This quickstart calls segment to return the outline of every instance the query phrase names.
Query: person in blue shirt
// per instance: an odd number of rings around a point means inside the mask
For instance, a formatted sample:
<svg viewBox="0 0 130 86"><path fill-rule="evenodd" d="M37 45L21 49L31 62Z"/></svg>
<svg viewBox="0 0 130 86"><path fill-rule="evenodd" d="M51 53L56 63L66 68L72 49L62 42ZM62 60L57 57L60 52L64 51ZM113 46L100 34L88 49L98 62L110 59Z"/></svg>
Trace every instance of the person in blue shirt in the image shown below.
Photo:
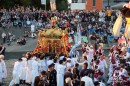
<svg viewBox="0 0 130 86"><path fill-rule="evenodd" d="M113 34L110 34L107 36L108 42L112 43L114 38L115 37L111 35Z"/></svg>

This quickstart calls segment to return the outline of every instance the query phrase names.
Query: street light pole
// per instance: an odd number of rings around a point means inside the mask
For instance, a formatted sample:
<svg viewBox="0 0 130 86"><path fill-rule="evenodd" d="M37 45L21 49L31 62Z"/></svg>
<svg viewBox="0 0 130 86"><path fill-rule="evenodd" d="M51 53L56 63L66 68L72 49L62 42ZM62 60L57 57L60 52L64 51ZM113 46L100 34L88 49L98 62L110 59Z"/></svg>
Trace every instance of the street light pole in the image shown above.
<svg viewBox="0 0 130 86"><path fill-rule="evenodd" d="M110 5L110 0L106 0L108 1L108 8Z"/></svg>
<svg viewBox="0 0 130 86"><path fill-rule="evenodd" d="M45 0L45 12L46 10L46 5L47 1Z"/></svg>
<svg viewBox="0 0 130 86"><path fill-rule="evenodd" d="M46 10L46 3L45 5L45 12Z"/></svg>

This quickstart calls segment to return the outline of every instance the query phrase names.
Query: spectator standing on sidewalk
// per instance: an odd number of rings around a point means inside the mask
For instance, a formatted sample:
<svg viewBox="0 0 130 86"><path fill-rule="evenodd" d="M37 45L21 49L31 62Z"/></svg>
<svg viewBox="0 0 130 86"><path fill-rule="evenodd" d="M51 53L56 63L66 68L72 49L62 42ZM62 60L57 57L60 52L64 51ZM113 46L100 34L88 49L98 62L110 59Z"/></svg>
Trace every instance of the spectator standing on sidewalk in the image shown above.
<svg viewBox="0 0 130 86"><path fill-rule="evenodd" d="M7 42L6 41L6 33L4 31L2 34L3 43Z"/></svg>

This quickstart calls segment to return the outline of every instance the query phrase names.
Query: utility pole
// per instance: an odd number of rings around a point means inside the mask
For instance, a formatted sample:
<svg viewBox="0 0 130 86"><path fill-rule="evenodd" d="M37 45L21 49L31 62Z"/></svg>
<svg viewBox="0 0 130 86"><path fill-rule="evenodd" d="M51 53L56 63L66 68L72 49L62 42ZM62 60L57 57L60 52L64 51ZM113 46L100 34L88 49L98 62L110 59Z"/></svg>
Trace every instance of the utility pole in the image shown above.
<svg viewBox="0 0 130 86"><path fill-rule="evenodd" d="M45 12L46 10L46 3L45 5Z"/></svg>
<svg viewBox="0 0 130 86"><path fill-rule="evenodd" d="M110 0L107 0L108 4L108 8L110 5Z"/></svg>

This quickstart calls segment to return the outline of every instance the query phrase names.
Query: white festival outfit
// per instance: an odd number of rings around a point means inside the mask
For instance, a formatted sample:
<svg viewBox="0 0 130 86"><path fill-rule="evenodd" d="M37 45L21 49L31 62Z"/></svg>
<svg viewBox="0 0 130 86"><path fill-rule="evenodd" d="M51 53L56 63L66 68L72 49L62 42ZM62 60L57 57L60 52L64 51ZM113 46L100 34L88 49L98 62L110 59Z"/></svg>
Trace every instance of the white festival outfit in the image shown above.
<svg viewBox="0 0 130 86"><path fill-rule="evenodd" d="M48 60L47 62L47 66L48 66L53 63L54 63L53 60Z"/></svg>
<svg viewBox="0 0 130 86"><path fill-rule="evenodd" d="M40 65L41 65L40 70L42 73L43 69L45 71L47 71L47 65L45 59L41 60L40 61Z"/></svg>
<svg viewBox="0 0 130 86"><path fill-rule="evenodd" d="M87 60L82 61L84 62L78 63L81 67L82 65L82 69L84 69L83 64L86 63L88 64L88 70L90 66L89 65Z"/></svg>
<svg viewBox="0 0 130 86"><path fill-rule="evenodd" d="M21 66L21 70L20 79L22 80L26 80L26 63L27 59L23 57L22 59Z"/></svg>
<svg viewBox="0 0 130 86"><path fill-rule="evenodd" d="M7 78L7 70L5 62L3 59L4 59L4 55L0 55L1 62L2 66L2 78L5 78L3 79Z"/></svg>
<svg viewBox="0 0 130 86"><path fill-rule="evenodd" d="M2 83L2 69L3 71L2 66L2 62L0 62L0 83Z"/></svg>
<svg viewBox="0 0 130 86"><path fill-rule="evenodd" d="M66 67L65 65L59 64L58 63L57 70L57 86L64 86L64 75Z"/></svg>
<svg viewBox="0 0 130 86"><path fill-rule="evenodd" d="M105 73L105 68L107 68L108 67L105 59L102 59L104 60L99 59L100 61L99 66L100 64L99 68L100 67L102 72Z"/></svg>
<svg viewBox="0 0 130 86"><path fill-rule="evenodd" d="M21 67L21 62L16 61L14 64L13 74L13 78L9 85L10 86L14 86L14 84L19 84L20 82L20 75L21 71L20 73Z"/></svg>
<svg viewBox="0 0 130 86"><path fill-rule="evenodd" d="M110 63L108 77L109 75L109 78L107 82L108 84L112 83L112 78L114 67L113 69L114 66L111 62L111 57L110 59Z"/></svg>
<svg viewBox="0 0 130 86"><path fill-rule="evenodd" d="M93 81L90 77L86 76L85 76L81 78L82 79L80 80L85 82L85 86L94 86Z"/></svg>
<svg viewBox="0 0 130 86"><path fill-rule="evenodd" d="M72 59L68 58L67 57L67 61L71 61L66 63L67 70L69 68L73 68L74 64L73 66Z"/></svg>
<svg viewBox="0 0 130 86"><path fill-rule="evenodd" d="M27 83L31 84L32 80L32 60L27 60L26 65L26 83Z"/></svg>
<svg viewBox="0 0 130 86"><path fill-rule="evenodd" d="M88 54L88 59L87 57L88 61L89 68L91 68L90 64L93 58L94 50L95 49L90 49L89 47Z"/></svg>
<svg viewBox="0 0 130 86"><path fill-rule="evenodd" d="M7 70L6 65L4 60L2 60L1 63L2 63L2 67L3 71L2 74L2 78L5 78L3 79L7 78Z"/></svg>
<svg viewBox="0 0 130 86"><path fill-rule="evenodd" d="M76 57L72 57L71 60L72 65L73 63L73 68L74 68L76 63L78 63L78 58Z"/></svg>
<svg viewBox="0 0 130 86"><path fill-rule="evenodd" d="M34 60L33 59L32 66L32 86L34 86L34 81L36 76L39 76L39 72L40 64L38 61Z"/></svg>

